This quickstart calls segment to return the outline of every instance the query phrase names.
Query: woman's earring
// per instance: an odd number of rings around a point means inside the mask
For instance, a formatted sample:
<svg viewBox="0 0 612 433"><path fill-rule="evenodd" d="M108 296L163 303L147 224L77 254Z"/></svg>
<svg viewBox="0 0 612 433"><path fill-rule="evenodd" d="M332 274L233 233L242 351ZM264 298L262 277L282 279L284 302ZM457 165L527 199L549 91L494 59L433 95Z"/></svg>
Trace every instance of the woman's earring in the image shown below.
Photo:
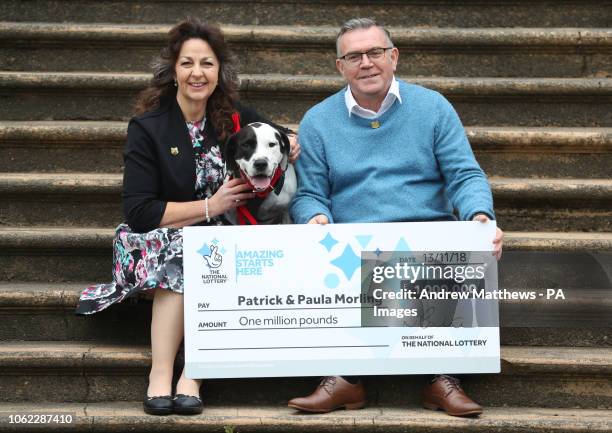
<svg viewBox="0 0 612 433"><path fill-rule="evenodd" d="M174 86L177 87L178 87L178 83L176 79L174 79Z"/></svg>

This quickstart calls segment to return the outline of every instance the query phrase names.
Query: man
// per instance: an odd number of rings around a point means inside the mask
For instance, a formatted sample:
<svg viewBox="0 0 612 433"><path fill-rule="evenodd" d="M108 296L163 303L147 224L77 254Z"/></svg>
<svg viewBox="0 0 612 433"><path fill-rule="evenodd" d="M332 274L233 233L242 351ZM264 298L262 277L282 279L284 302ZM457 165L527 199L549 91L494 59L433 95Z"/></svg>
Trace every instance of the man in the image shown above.
<svg viewBox="0 0 612 433"><path fill-rule="evenodd" d="M301 122L299 132L302 156L297 162L300 185L290 211L295 222L316 224L362 222L426 221L456 220L455 211L460 219L486 222L494 217L492 197L486 177L475 160L461 122L449 102L437 92L397 80L394 76L400 52L393 45L389 32L370 19L360 18L347 21L340 30L336 42L337 54L336 67L349 86L310 109ZM327 377L310 396L292 399L288 406L308 412L326 412L340 408L357 409L365 405L365 392L360 380L354 377ZM424 388L423 406L430 409L442 409L451 415L460 416L479 415L483 409L466 395L455 378L443 375L434 377ZM494 256L501 257L503 234L499 228L494 240Z"/></svg>

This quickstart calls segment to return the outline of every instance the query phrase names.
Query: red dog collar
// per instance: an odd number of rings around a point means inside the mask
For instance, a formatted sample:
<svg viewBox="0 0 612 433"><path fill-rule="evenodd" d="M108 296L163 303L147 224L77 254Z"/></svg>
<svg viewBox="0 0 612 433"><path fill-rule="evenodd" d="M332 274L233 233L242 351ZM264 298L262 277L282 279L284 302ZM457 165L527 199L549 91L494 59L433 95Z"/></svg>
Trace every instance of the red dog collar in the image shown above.
<svg viewBox="0 0 612 433"><path fill-rule="evenodd" d="M283 181L284 171L278 166L275 171L270 183L267 188L261 191L255 191L256 197L260 203L273 191L279 182L279 180ZM259 224L247 206L239 206L237 209L237 214L239 225L255 225ZM245 180L247 184L254 188L248 178L241 169L241 178ZM278 186L282 188L282 183Z"/></svg>

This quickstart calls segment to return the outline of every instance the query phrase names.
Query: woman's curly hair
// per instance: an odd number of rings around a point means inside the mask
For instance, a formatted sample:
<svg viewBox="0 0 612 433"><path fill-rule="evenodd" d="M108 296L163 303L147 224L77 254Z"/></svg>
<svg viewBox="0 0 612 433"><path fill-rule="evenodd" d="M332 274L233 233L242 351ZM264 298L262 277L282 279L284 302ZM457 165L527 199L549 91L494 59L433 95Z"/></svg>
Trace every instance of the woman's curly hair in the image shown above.
<svg viewBox="0 0 612 433"><path fill-rule="evenodd" d="M234 103L238 98L238 87L233 55L225 41L223 34L218 26L204 23L193 17L189 17L184 21L178 24L169 31L167 44L161 51L159 57L153 64L153 77L148 87L139 93L135 105L135 111L136 115L159 108L162 101L171 98L176 98L177 89L174 84L175 78L175 66L183 43L190 39L202 39L208 43L220 62L218 85L207 101L207 116L212 124L220 140L224 141L232 132L234 127L231 116L235 111Z"/></svg>

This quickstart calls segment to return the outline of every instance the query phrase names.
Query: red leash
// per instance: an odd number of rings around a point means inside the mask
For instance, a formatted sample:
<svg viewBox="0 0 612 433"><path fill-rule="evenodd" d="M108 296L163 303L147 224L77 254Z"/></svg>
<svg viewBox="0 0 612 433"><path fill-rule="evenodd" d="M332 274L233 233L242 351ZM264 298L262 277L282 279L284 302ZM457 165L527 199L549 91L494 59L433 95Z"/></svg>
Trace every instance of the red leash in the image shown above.
<svg viewBox="0 0 612 433"><path fill-rule="evenodd" d="M238 207L237 208L237 214L239 225L257 225L258 223L246 206L240 206Z"/></svg>
<svg viewBox="0 0 612 433"><path fill-rule="evenodd" d="M233 133L239 132L241 128L240 123L240 116L238 112L236 112L232 114L231 118L234 125L234 129Z"/></svg>

